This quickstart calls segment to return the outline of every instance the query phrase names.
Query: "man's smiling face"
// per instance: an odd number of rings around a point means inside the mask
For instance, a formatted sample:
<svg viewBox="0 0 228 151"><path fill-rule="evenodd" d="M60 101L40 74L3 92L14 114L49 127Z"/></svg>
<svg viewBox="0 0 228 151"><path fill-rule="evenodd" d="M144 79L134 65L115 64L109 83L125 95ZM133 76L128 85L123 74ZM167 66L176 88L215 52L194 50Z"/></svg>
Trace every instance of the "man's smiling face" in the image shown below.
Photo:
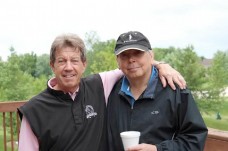
<svg viewBox="0 0 228 151"><path fill-rule="evenodd" d="M65 92L75 92L79 85L82 75L85 70L86 66L86 62L82 62L81 57L81 53L79 50L72 47L64 47L62 48L57 50L55 54L55 59L54 63L50 63L52 69L56 77L57 81L57 83L56 88Z"/></svg>

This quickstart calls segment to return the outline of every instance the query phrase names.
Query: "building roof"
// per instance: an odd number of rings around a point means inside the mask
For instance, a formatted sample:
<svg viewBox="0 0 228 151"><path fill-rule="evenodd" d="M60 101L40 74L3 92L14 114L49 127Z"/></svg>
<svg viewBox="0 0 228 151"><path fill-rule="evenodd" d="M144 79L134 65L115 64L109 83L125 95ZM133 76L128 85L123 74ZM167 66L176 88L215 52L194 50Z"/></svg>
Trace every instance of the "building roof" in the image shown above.
<svg viewBox="0 0 228 151"><path fill-rule="evenodd" d="M201 63L202 63L203 66L207 68L211 66L213 61L213 59L208 59L204 58Z"/></svg>

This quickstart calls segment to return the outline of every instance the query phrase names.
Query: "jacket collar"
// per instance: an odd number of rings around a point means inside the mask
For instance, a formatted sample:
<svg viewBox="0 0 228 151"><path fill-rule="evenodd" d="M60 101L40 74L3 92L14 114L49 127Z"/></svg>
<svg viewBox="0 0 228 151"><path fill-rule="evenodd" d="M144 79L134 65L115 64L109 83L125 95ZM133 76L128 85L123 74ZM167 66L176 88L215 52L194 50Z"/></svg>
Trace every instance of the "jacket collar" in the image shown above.
<svg viewBox="0 0 228 151"><path fill-rule="evenodd" d="M152 67L152 71L150 79L148 83L148 85L144 92L143 92L139 98L140 99L144 98L148 98L152 99L154 98L155 90L158 80L158 71L153 65ZM128 79L124 75L122 82L121 88L119 93L122 94L124 94L128 96L133 98L133 96L131 92L130 93L130 88Z"/></svg>

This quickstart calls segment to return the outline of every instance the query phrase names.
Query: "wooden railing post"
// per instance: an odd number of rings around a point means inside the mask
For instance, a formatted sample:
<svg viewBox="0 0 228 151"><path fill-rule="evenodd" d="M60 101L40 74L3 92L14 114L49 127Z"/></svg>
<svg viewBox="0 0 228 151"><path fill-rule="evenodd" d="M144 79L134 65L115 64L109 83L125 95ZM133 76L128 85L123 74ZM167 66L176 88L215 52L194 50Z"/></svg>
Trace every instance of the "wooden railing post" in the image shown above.
<svg viewBox="0 0 228 151"><path fill-rule="evenodd" d="M2 113L3 119L3 135L4 139L3 137L4 145L4 151L7 151L7 146L6 143L7 145L6 134L6 124L5 120L6 122L5 117L5 112Z"/></svg>

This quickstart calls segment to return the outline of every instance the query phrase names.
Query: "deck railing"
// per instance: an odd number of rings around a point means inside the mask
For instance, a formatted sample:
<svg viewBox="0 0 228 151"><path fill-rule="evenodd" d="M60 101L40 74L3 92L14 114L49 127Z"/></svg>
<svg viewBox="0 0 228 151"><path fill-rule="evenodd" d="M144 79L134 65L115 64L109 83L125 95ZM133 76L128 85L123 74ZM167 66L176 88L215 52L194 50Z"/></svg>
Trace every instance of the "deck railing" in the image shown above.
<svg viewBox="0 0 228 151"><path fill-rule="evenodd" d="M14 148L17 148L17 144L14 142L19 140L20 121L19 116L17 112L17 108L23 105L26 101L16 101L14 102L0 102L0 113L2 113L2 121L3 137L4 151L7 151L7 147L11 149L11 151L17 150ZM208 136L206 142L204 151L228 151L228 131L222 131L214 129L209 128ZM8 132L7 130L8 128Z"/></svg>
<svg viewBox="0 0 228 151"><path fill-rule="evenodd" d="M6 150L9 149L12 151L17 150L17 144L19 139L20 121L19 116L17 112L17 108L23 105L26 101L16 101L14 102L0 102L0 117L2 117L2 121L3 139L3 147L4 151L8 151ZM1 137L0 141L2 139ZM0 143L2 143L1 141Z"/></svg>
<svg viewBox="0 0 228 151"><path fill-rule="evenodd" d="M228 151L228 131L223 131L215 129L209 128L208 127L209 133L208 131L208 136L206 142L204 151Z"/></svg>

